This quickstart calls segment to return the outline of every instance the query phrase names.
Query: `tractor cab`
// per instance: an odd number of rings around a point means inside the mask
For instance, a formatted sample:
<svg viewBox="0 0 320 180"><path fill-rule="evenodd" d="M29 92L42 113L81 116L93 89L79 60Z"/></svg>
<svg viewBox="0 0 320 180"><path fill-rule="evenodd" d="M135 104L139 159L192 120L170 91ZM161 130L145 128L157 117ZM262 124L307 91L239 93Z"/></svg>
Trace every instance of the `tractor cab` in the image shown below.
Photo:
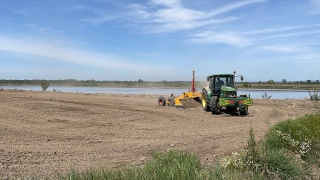
<svg viewBox="0 0 320 180"><path fill-rule="evenodd" d="M212 91L212 93L218 96L221 96L222 92L228 91L229 92L232 94L236 95L236 91L235 87L234 78L235 76L232 74L215 74L207 77L207 81L209 81L209 87ZM225 94L224 92L223 94Z"/></svg>

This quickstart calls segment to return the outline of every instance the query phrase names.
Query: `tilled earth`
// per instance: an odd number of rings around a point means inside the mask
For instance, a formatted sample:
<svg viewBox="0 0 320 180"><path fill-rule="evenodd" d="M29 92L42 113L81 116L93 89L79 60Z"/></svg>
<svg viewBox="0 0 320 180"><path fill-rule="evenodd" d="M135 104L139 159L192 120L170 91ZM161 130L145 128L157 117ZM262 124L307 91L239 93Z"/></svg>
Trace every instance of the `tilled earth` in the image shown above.
<svg viewBox="0 0 320 180"><path fill-rule="evenodd" d="M249 115L243 116L233 113L224 112L219 115L213 115L209 112L204 112L201 108L200 104L187 109L182 109L157 106L157 100L158 96L150 95L93 94L52 92L43 92L12 90L0 90L0 179L13 179L17 177L27 177L35 173L40 179L48 179L55 178L73 168L79 170L95 167L104 167L109 168L142 165L146 160L150 159L153 152L158 151L164 152L174 149L191 152L199 157L203 164L209 164L226 155L244 146L248 137L249 131L252 127L258 140L265 135L269 127L278 122L317 112L310 100L270 100L254 99L254 105L249 108Z"/></svg>

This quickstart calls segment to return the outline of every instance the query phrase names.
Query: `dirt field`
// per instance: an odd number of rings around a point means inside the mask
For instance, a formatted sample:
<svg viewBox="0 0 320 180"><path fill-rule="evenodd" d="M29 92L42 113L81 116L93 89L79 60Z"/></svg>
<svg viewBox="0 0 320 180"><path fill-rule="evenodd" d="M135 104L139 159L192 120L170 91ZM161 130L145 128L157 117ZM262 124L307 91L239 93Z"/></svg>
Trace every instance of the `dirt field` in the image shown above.
<svg viewBox="0 0 320 180"><path fill-rule="evenodd" d="M92 167L106 167L110 168L122 166L140 165L150 158L153 151L167 151L174 149L191 152L199 157L204 164L209 164L235 150L240 148L245 144L248 137L250 126L254 129L257 138L261 139L271 125L283 120L295 118L308 114L317 112L309 100L262 100L254 99L254 106L250 107L248 116L242 116L224 113L220 115L213 115L209 112L204 112L200 106L186 109L181 109L157 106L157 96L149 95L86 94L80 93L42 92L11 90L1 90L0 96L0 179L11 179L15 177L25 177L33 173L38 175L41 179L54 178L72 168L81 169Z"/></svg>

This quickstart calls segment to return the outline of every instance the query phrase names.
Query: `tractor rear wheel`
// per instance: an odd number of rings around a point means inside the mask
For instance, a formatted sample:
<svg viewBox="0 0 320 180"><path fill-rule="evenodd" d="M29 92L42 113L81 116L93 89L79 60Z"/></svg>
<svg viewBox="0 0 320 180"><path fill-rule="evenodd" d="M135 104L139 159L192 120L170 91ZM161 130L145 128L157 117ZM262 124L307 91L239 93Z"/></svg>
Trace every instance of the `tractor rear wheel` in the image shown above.
<svg viewBox="0 0 320 180"><path fill-rule="evenodd" d="M210 98L210 107L212 114L219 114L220 112L220 108L219 110L218 103L219 101L217 96L214 96Z"/></svg>
<svg viewBox="0 0 320 180"><path fill-rule="evenodd" d="M248 113L248 106L240 106L239 109L240 115L247 115Z"/></svg>
<svg viewBox="0 0 320 180"><path fill-rule="evenodd" d="M166 99L163 97L159 97L158 100L158 105L161 106L165 106L166 104Z"/></svg>
<svg viewBox="0 0 320 180"><path fill-rule="evenodd" d="M174 98L169 98L166 100L170 103L168 104L170 107L174 107L175 106L175 102Z"/></svg>
<svg viewBox="0 0 320 180"><path fill-rule="evenodd" d="M209 111L210 109L209 103L208 99L209 99L207 96L207 92L204 88L202 91L202 96L201 100L202 108L204 111Z"/></svg>

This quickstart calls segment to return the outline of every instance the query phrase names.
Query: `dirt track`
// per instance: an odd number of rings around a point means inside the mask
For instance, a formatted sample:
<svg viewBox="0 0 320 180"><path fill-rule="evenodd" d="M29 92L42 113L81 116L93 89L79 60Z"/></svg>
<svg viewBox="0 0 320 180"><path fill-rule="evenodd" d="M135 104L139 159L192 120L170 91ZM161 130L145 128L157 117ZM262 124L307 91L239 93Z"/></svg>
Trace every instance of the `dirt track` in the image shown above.
<svg viewBox="0 0 320 180"><path fill-rule="evenodd" d="M316 112L309 100L254 100L254 106L250 107L248 116L240 116L227 114L213 115L209 112L204 112L200 106L187 109L181 109L157 106L157 96L143 95L88 94L76 93L17 91L11 91L0 91L0 179L9 179L15 177L25 177L32 172L39 175L41 179L52 178L67 171L71 168L82 169L90 167L113 167L142 164L151 157L152 151L167 151L173 149L190 152L198 156L204 164L211 163L217 159L245 145L250 127L254 129L257 138L261 139L271 125L283 120L299 117L305 114Z"/></svg>

